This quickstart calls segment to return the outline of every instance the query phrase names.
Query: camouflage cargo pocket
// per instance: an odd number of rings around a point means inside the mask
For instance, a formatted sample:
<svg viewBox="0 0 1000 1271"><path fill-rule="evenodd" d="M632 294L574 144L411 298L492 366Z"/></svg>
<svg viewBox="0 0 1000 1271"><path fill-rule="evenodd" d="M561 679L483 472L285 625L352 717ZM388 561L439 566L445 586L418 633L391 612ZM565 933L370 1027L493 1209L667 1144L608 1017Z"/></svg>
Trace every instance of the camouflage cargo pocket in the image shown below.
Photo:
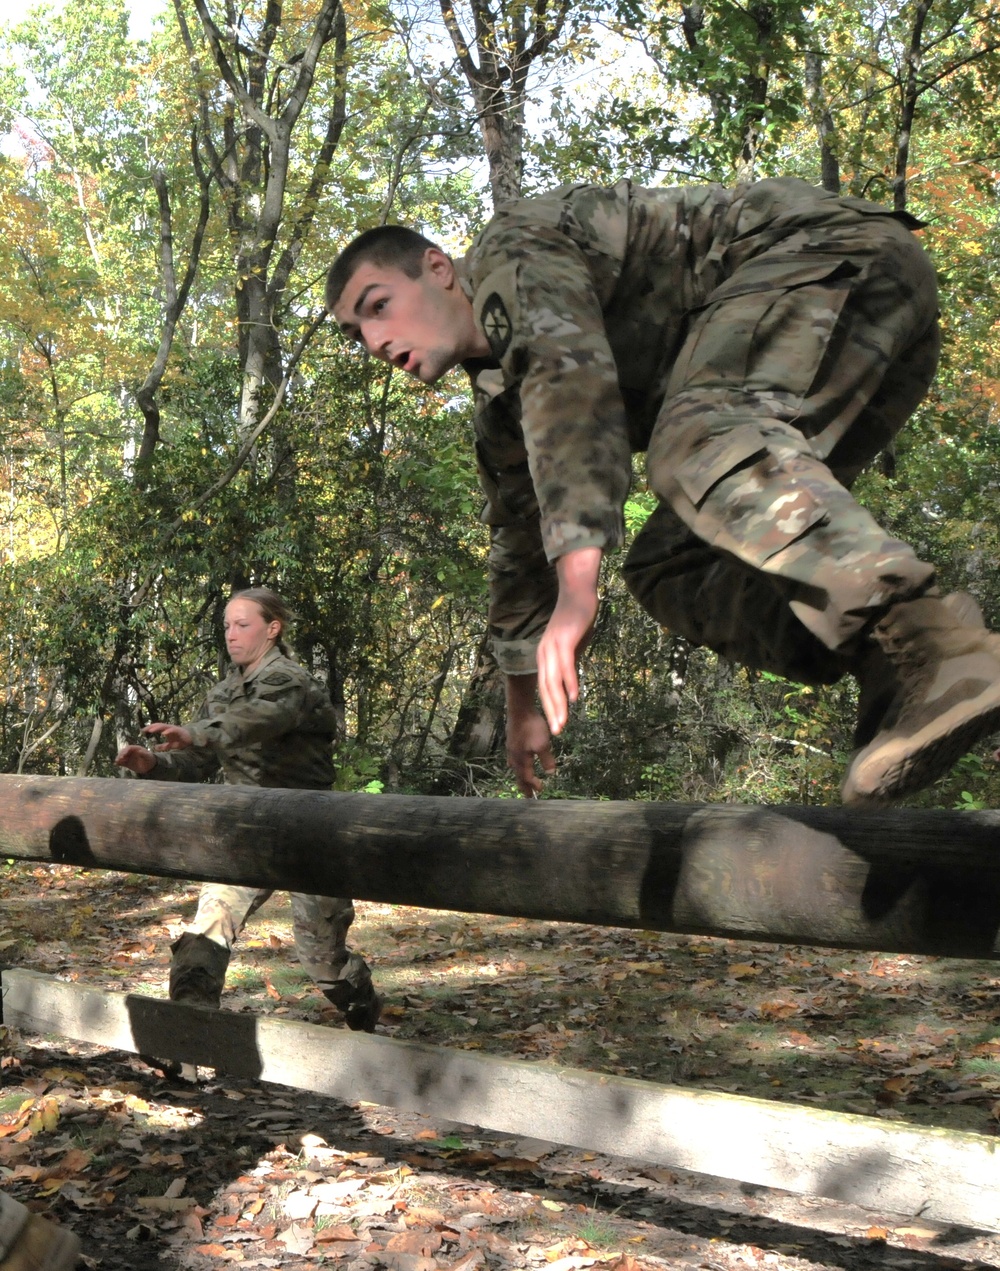
<svg viewBox="0 0 1000 1271"><path fill-rule="evenodd" d="M713 292L696 315L668 381L665 413L669 413L671 396L699 389L774 392L800 400L807 394L826 353L827 346L859 269L844 259L803 262L801 257L790 258L767 254L747 262Z"/></svg>

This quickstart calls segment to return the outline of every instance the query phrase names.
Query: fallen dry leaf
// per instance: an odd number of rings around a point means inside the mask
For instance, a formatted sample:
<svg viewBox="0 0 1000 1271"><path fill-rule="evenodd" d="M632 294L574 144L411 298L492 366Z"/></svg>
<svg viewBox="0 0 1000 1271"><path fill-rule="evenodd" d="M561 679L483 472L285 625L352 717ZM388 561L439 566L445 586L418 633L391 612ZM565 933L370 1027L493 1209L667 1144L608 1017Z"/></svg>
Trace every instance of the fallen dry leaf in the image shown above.
<svg viewBox="0 0 1000 1271"><path fill-rule="evenodd" d="M294 1223L288 1228L279 1234L276 1238L291 1254L304 1255L312 1249L316 1242L312 1228L300 1223Z"/></svg>
<svg viewBox="0 0 1000 1271"><path fill-rule="evenodd" d="M543 1250L547 1262L554 1263L572 1255L578 1256L587 1254L591 1252L591 1247L587 1241L578 1237L568 1237Z"/></svg>
<svg viewBox="0 0 1000 1271"><path fill-rule="evenodd" d="M347 1224L339 1224L334 1226L323 1227L316 1230L315 1236L318 1243L355 1242L359 1239L357 1232Z"/></svg>
<svg viewBox="0 0 1000 1271"><path fill-rule="evenodd" d="M477 1269L484 1266L486 1262L486 1254L481 1250L471 1250L449 1266L448 1271L477 1271Z"/></svg>
<svg viewBox="0 0 1000 1271"><path fill-rule="evenodd" d="M403 1220L407 1226L414 1226L419 1225L433 1227L446 1222L445 1216L440 1211L420 1206L407 1207Z"/></svg>
<svg viewBox="0 0 1000 1271"><path fill-rule="evenodd" d="M800 1009L798 1004L792 1001L776 1000L761 1003L757 1009L764 1018L778 1020L790 1017L799 1013Z"/></svg>
<svg viewBox="0 0 1000 1271"><path fill-rule="evenodd" d="M440 1248L443 1242L443 1237L440 1232L434 1231L396 1233L390 1237L385 1246L386 1250L413 1254L424 1257L430 1257Z"/></svg>
<svg viewBox="0 0 1000 1271"><path fill-rule="evenodd" d="M194 1197L179 1197L159 1196L157 1197L141 1197L137 1199L136 1203L144 1208L166 1213L179 1213L192 1208L198 1203Z"/></svg>

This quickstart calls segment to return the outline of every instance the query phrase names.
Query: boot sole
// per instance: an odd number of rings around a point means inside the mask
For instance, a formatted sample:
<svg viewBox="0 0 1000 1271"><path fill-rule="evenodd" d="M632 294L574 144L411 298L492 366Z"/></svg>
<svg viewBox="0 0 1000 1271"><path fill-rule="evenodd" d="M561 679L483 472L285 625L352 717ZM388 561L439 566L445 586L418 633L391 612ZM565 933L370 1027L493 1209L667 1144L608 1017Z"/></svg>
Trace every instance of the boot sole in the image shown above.
<svg viewBox="0 0 1000 1271"><path fill-rule="evenodd" d="M847 805L899 798L922 789L944 774L978 742L1000 728L1000 683L994 683L988 690L960 707L956 707L909 738L897 737L879 745L877 738L851 762L842 787L842 801Z"/></svg>

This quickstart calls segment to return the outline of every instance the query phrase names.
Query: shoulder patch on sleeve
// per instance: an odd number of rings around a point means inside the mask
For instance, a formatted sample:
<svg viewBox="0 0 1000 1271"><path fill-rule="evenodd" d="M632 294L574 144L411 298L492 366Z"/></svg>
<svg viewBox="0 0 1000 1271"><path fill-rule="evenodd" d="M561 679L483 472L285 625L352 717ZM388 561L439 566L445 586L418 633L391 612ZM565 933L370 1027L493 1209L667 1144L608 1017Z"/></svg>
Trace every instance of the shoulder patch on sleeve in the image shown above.
<svg viewBox="0 0 1000 1271"><path fill-rule="evenodd" d="M278 687L292 683L294 679L293 675L288 672L279 670L275 670L261 677L258 682L263 685Z"/></svg>
<svg viewBox="0 0 1000 1271"><path fill-rule="evenodd" d="M480 312L480 324L489 343L492 353L498 360L502 359L510 345L512 336L512 323L503 299L498 292L494 291L489 293L483 302Z"/></svg>
<svg viewBox="0 0 1000 1271"><path fill-rule="evenodd" d="M473 304L476 321L489 343L492 354L499 362L505 356L514 338L518 306L518 274L520 263L517 259L508 259L476 280Z"/></svg>

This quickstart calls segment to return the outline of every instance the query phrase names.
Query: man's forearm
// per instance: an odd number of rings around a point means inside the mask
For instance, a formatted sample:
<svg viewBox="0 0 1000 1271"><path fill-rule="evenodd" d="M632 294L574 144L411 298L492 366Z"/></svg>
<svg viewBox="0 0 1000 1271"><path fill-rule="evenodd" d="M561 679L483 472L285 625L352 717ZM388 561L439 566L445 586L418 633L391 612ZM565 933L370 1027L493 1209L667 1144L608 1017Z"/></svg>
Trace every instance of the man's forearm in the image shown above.
<svg viewBox="0 0 1000 1271"><path fill-rule="evenodd" d="M560 599L576 595L595 596L597 591L603 552L600 547L588 547L569 552L557 559L556 566Z"/></svg>
<svg viewBox="0 0 1000 1271"><path fill-rule="evenodd" d="M508 674L504 675L505 683L505 693L508 717L517 717L535 709L537 685L537 673L527 674Z"/></svg>

